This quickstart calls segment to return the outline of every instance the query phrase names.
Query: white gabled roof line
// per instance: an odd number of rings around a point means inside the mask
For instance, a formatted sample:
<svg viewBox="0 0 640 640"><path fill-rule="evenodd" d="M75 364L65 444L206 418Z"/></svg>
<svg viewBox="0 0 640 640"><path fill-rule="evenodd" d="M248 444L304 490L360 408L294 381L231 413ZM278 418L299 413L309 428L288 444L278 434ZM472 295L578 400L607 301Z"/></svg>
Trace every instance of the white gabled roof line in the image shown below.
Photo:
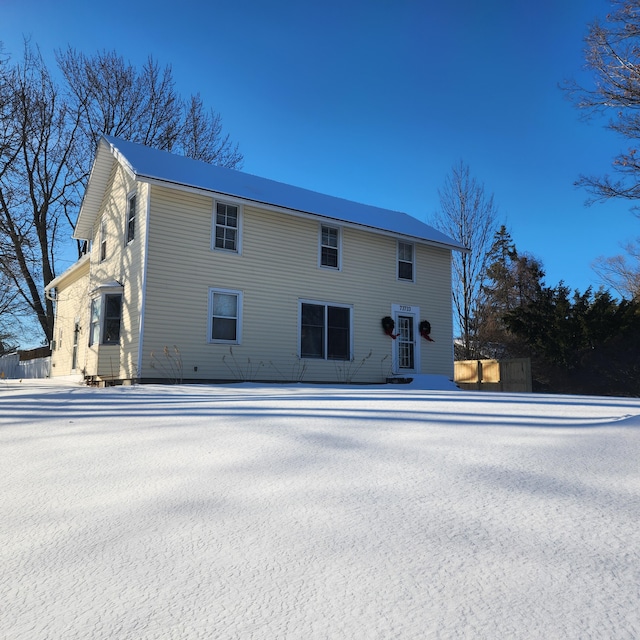
<svg viewBox="0 0 640 640"><path fill-rule="evenodd" d="M97 192L106 189L105 178L110 168L106 155L110 156L111 163L117 159L135 179L171 187L215 194L278 210L291 215L301 215L332 220L340 224L362 228L375 232L405 238L457 251L468 251L461 244L432 227L405 213L363 204L327 195L234 170L209 164L104 135L100 142L94 165L78 220L74 237L84 238L91 232L102 201ZM99 163L101 171L95 171Z"/></svg>

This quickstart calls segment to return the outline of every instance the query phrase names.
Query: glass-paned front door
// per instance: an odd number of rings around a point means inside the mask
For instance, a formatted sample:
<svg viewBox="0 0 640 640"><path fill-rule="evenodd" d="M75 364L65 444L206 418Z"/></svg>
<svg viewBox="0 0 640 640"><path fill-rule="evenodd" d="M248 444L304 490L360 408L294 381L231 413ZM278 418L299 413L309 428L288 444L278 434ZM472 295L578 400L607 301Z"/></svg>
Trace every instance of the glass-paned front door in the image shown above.
<svg viewBox="0 0 640 640"><path fill-rule="evenodd" d="M415 347L414 324L414 320L413 316L408 316L398 315L396 328L397 338L398 362L398 369L405 370L414 371L415 367Z"/></svg>

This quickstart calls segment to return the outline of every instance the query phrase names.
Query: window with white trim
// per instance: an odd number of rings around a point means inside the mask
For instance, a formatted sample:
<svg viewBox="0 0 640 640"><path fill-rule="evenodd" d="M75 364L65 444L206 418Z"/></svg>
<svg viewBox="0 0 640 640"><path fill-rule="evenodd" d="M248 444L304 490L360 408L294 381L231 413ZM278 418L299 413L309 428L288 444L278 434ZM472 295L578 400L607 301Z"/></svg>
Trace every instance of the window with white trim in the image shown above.
<svg viewBox="0 0 640 640"><path fill-rule="evenodd" d="M240 211L239 206L221 202L215 202L213 248L235 252L239 252L240 226Z"/></svg>
<svg viewBox="0 0 640 640"><path fill-rule="evenodd" d="M105 260L107 255L107 229L106 218L103 216L101 220L100 227L100 255L99 260L101 262Z"/></svg>
<svg viewBox="0 0 640 640"><path fill-rule="evenodd" d="M104 294L91 300L91 307L89 331L89 345L100 344L111 345L118 344L120 340L121 325L122 319L122 293L112 293L110 294Z"/></svg>
<svg viewBox="0 0 640 640"><path fill-rule="evenodd" d="M210 289L209 294L209 342L221 342L233 344L239 344L241 340L242 292L223 289Z"/></svg>
<svg viewBox="0 0 640 640"><path fill-rule="evenodd" d="M340 269L340 228L322 224L320 232L320 265L329 268Z"/></svg>
<svg viewBox="0 0 640 640"><path fill-rule="evenodd" d="M101 305L101 298L96 298L91 301L90 323L89 334L89 345L97 344L100 340L100 327Z"/></svg>
<svg viewBox="0 0 640 640"><path fill-rule="evenodd" d="M352 308L347 305L335 305L309 301L300 301L300 358L315 358L329 360L351 360L352 348L351 344L352 328Z"/></svg>
<svg viewBox="0 0 640 640"><path fill-rule="evenodd" d="M136 207L137 197L135 193L130 195L128 199L127 212L127 221L126 242L127 244L133 241L135 237L136 217Z"/></svg>
<svg viewBox="0 0 640 640"><path fill-rule="evenodd" d="M400 242L399 240L397 250L397 277L401 280L414 281L414 246L412 243Z"/></svg>

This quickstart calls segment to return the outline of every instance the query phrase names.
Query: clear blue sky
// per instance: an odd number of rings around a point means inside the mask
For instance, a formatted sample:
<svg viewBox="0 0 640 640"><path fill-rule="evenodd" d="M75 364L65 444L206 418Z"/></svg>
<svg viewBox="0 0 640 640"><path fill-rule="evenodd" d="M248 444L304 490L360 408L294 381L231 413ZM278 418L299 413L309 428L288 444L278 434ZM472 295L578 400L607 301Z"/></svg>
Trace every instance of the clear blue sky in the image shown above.
<svg viewBox="0 0 640 640"><path fill-rule="evenodd" d="M173 3L115 0L109 2L0 0L0 40L11 55L21 55L23 35L29 36L53 65L53 50L70 45L88 54L104 49L113 50L140 66L151 53L161 65L171 64L181 94L200 93L206 104L221 112L225 129L241 147L247 172L345 198L402 211L428 222L439 206L438 192L453 164L462 159L494 198L520 252L529 252L543 261L549 286L563 280L572 290L600 284L590 265L597 256L621 253L620 243L640 235L640 221L629 212L629 202L614 202L585 207L586 192L572 186L578 175L609 173L612 156L626 144L597 123L585 123L557 86L563 79L583 73L583 40L588 22L607 13L608 0L460 0L454 3L423 0L269 0L221 0Z"/></svg>

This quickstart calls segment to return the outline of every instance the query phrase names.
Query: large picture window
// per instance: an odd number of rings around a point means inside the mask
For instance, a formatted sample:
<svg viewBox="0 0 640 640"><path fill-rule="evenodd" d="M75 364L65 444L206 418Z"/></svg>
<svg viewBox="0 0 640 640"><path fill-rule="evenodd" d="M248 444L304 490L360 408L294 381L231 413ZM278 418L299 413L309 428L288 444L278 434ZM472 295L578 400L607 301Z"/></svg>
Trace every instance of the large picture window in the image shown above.
<svg viewBox="0 0 640 640"><path fill-rule="evenodd" d="M300 302L300 357L305 358L315 358L333 360L351 360L351 307L344 305L334 305L312 302Z"/></svg>
<svg viewBox="0 0 640 640"><path fill-rule="evenodd" d="M235 252L239 252L240 214L239 207L235 205L219 202L215 202L214 249L221 249Z"/></svg>
<svg viewBox="0 0 640 640"><path fill-rule="evenodd" d="M210 289L210 295L209 306L210 310L209 337L209 342L225 342L233 344L239 344L241 339L242 292L219 289Z"/></svg>

